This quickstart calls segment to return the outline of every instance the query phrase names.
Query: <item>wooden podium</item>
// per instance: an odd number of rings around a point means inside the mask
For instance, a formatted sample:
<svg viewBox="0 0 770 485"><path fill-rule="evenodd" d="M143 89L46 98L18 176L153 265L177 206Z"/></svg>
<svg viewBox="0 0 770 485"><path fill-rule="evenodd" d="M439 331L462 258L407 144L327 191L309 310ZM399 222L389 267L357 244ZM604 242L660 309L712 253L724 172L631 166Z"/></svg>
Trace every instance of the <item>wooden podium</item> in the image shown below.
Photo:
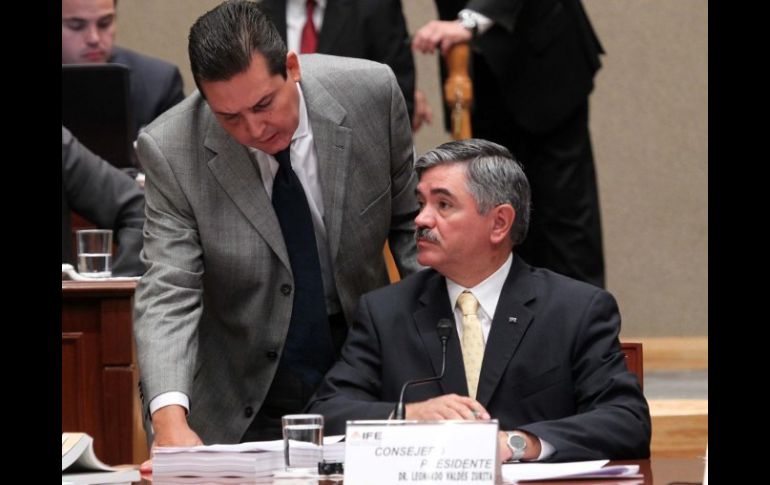
<svg viewBox="0 0 770 485"><path fill-rule="evenodd" d="M142 427L137 385L138 377L132 328L133 295L136 285L136 281L62 281L62 432L75 431L85 432L93 437L96 455L103 461L111 465L141 462L148 457L145 435Z"/></svg>

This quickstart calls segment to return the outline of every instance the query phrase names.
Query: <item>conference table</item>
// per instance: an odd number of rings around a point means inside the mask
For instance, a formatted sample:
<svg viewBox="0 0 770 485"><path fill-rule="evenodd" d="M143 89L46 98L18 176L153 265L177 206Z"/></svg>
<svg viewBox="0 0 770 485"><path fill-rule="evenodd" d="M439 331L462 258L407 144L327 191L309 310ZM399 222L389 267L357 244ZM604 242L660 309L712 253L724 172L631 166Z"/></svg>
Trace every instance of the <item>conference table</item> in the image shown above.
<svg viewBox="0 0 770 485"><path fill-rule="evenodd" d="M529 482L544 485L629 485L636 484L650 485L654 484L663 485L677 483L698 484L702 483L705 463L702 458L654 458L647 460L635 460L611 461L608 465L625 465L638 464L640 473L644 478L628 479L572 480L556 480ZM159 478L153 482L152 477L148 476L141 481L135 483L142 485L175 485L183 483L194 483L212 485L239 485L252 484L291 485L343 485L343 480L339 479L268 479L233 481L233 479L204 479L196 480L187 478L176 481L170 478Z"/></svg>

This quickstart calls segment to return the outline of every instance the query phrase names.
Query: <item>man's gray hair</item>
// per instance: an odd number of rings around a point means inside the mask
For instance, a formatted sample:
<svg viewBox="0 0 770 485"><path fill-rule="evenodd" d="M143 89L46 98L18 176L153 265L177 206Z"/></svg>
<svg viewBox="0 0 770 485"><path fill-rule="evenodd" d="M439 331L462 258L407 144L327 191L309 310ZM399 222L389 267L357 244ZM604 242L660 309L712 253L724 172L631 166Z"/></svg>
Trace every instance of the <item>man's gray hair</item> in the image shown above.
<svg viewBox="0 0 770 485"><path fill-rule="evenodd" d="M514 245L522 244L527 234L530 217L531 196L529 183L520 165L506 148L498 144L483 139L467 139L445 143L421 156L415 163L415 169L420 179L425 171L439 165L463 163L466 167L468 189L477 204L479 213L484 214L494 207L501 204L509 204L515 209L515 219L509 234Z"/></svg>

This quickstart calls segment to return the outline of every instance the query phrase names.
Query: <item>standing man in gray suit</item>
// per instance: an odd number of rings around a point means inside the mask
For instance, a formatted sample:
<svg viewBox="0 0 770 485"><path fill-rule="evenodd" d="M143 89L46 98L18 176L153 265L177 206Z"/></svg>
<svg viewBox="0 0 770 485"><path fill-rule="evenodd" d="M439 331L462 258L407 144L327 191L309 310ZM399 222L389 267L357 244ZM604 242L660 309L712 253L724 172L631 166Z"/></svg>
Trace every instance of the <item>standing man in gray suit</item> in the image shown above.
<svg viewBox="0 0 770 485"><path fill-rule="evenodd" d="M403 97L390 67L369 61L320 55L299 56L287 50L278 32L257 3L231 0L200 16L189 32L189 56L198 91L151 123L138 139L138 154L147 173L145 243L142 255L148 270L136 289L135 330L144 414L151 419L154 445L187 445L273 439L281 437L280 416L302 410L338 353L359 296L389 282L381 251L388 240L402 276L417 270L413 219L417 212L410 127Z"/></svg>

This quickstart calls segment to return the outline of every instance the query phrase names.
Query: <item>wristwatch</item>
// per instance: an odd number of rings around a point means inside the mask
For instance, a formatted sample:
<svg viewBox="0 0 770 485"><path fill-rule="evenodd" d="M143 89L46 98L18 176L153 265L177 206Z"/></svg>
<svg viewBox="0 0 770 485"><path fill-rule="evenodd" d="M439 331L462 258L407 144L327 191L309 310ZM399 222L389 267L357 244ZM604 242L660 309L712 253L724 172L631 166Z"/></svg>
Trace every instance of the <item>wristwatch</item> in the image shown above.
<svg viewBox="0 0 770 485"><path fill-rule="evenodd" d="M458 13L458 20L461 26L467 30L471 33L472 39L476 39L478 32L478 23L472 14L466 11L462 11Z"/></svg>
<svg viewBox="0 0 770 485"><path fill-rule="evenodd" d="M508 437L507 444L512 453L511 461L512 460L520 461L523 457L527 448L527 442L524 436L519 433L513 432L507 432Z"/></svg>

